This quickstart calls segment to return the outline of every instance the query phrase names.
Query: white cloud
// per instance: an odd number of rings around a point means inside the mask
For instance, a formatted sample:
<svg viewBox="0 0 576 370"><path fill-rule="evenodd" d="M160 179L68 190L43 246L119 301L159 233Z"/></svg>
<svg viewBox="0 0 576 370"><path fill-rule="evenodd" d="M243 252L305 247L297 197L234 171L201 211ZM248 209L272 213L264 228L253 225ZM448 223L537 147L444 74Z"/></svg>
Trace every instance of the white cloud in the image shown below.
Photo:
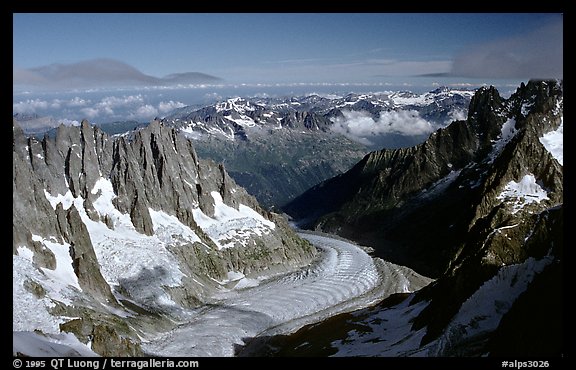
<svg viewBox="0 0 576 370"><path fill-rule="evenodd" d="M467 111L465 110L459 109L455 109L451 111L450 112L444 124L447 125L454 121L459 120L466 120L467 118Z"/></svg>
<svg viewBox="0 0 576 370"><path fill-rule="evenodd" d="M153 106L149 104L147 104L139 107L135 110L137 111L132 112L129 116L130 119L151 119L158 115L158 110Z"/></svg>
<svg viewBox="0 0 576 370"><path fill-rule="evenodd" d="M60 109L63 102L62 100L58 99L53 99L51 103L50 104L50 108L55 109Z"/></svg>
<svg viewBox="0 0 576 370"><path fill-rule="evenodd" d="M102 98L100 102L96 106L100 108L112 108L130 107L144 102L144 97L140 94L136 95L131 95L119 97L113 96L109 96Z"/></svg>
<svg viewBox="0 0 576 370"><path fill-rule="evenodd" d="M25 101L20 101L16 103L13 103L13 113L34 113L40 109L47 109L49 105L48 101L37 99L29 99Z"/></svg>
<svg viewBox="0 0 576 370"><path fill-rule="evenodd" d="M87 108L83 108L79 111L83 114L88 118L91 119L99 115L100 113L101 112L97 109L90 107L85 107Z"/></svg>
<svg viewBox="0 0 576 370"><path fill-rule="evenodd" d="M142 108L142 104L144 103L144 97L140 94L136 95L125 95L120 97L112 96L106 96L93 106L80 109L80 112L90 119L101 116L107 116L111 117L115 115L115 109L131 109L137 111ZM66 104L69 106L77 107L89 104L91 100L85 100L78 97L75 97Z"/></svg>
<svg viewBox="0 0 576 370"><path fill-rule="evenodd" d="M75 97L66 102L66 104L67 106L72 107L79 107L88 105L90 102L90 100L86 100L79 97Z"/></svg>
<svg viewBox="0 0 576 370"><path fill-rule="evenodd" d="M399 111L382 112L377 120L374 120L370 113L363 111L343 111L344 118L338 118L334 120L333 130L361 143L368 145L372 144L371 138L377 136L388 134L397 134L407 136L412 136L430 133L434 130L431 124L420 116L418 112L414 110L403 110Z"/></svg>
<svg viewBox="0 0 576 370"><path fill-rule="evenodd" d="M181 108L186 106L184 103L180 102L175 102L171 100L167 102L163 101L158 104L158 111L161 113L166 113L178 108Z"/></svg>

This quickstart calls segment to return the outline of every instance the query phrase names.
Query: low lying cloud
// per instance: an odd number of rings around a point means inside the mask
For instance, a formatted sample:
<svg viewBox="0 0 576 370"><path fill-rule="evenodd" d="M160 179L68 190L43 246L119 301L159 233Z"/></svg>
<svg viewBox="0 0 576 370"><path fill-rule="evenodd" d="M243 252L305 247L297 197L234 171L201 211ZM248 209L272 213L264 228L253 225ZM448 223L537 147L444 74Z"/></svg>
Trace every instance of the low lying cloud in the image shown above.
<svg viewBox="0 0 576 370"><path fill-rule="evenodd" d="M79 110L85 117L89 119L93 119L99 115L100 113L101 112L97 109L89 107Z"/></svg>
<svg viewBox="0 0 576 370"><path fill-rule="evenodd" d="M170 101L151 102L149 97L141 94L134 95L108 96L93 100L77 96L67 99L58 98L50 99L44 99L40 98L21 100L13 103L13 114L20 113L25 113L30 114L35 113L41 116L69 117L73 117L80 120L84 118L91 120L108 121L128 119L139 120L149 120L168 113L175 109L184 107L187 105L179 101L168 100Z"/></svg>
<svg viewBox="0 0 576 370"><path fill-rule="evenodd" d="M343 111L344 118L336 118L332 127L333 131L343 134L351 139L366 145L373 145L373 137L389 134L395 134L407 136L413 136L431 133L434 129L430 123L421 117L417 111L413 110L403 110L399 111L381 112L379 117L376 121L369 112L363 111Z"/></svg>
<svg viewBox="0 0 576 370"><path fill-rule="evenodd" d="M144 97L140 94L136 95L120 96L121 97L113 96L107 96L102 98L99 102L92 106L81 109L80 112L84 114L91 119L106 116L111 117L115 116L117 109L123 110L127 109L132 110L138 110L144 103Z"/></svg>
<svg viewBox="0 0 576 370"><path fill-rule="evenodd" d="M459 109L454 109L449 112L449 113L447 118L444 123L444 125L447 125L454 121L459 120L466 120L467 118L467 110Z"/></svg>
<svg viewBox="0 0 576 370"><path fill-rule="evenodd" d="M179 102L175 102L171 100L167 102L161 101L158 105L158 111L161 113L167 113L175 109L181 108L187 106L183 103Z"/></svg>
<svg viewBox="0 0 576 370"><path fill-rule="evenodd" d="M131 119L149 119L153 118L158 115L158 109L153 106L149 104L146 104L146 105L138 107L136 110L129 114L128 118Z"/></svg>
<svg viewBox="0 0 576 370"><path fill-rule="evenodd" d="M56 110L60 109L69 108L75 108L85 106L91 103L91 101L77 97L68 100L55 98L51 100L35 99L30 99L18 101L13 103L13 113L35 113L39 112L43 110L52 109Z"/></svg>
<svg viewBox="0 0 576 370"><path fill-rule="evenodd" d="M461 77L484 78L517 78L521 79L530 78L538 79L563 78L563 21L561 20L517 37L512 37L471 47L454 58L451 75Z"/></svg>
<svg viewBox="0 0 576 370"><path fill-rule="evenodd" d="M49 104L47 101L38 99L26 99L28 100L18 102L13 104L13 113L35 113L39 110L48 108Z"/></svg>

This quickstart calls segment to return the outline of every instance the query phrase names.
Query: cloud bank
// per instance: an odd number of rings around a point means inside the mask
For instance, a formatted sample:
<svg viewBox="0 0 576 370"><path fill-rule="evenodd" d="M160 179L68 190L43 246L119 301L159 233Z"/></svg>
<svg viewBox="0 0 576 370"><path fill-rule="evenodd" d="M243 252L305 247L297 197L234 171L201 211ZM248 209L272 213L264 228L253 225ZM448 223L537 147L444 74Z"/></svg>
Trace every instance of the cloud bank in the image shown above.
<svg viewBox="0 0 576 370"><path fill-rule="evenodd" d="M458 77L487 78L499 78L538 79L563 78L563 21L558 21L520 36L508 38L471 47L461 53L455 57L450 75Z"/></svg>
<svg viewBox="0 0 576 370"><path fill-rule="evenodd" d="M140 120L149 120L168 113L175 109L184 107L187 105L179 101L160 101L156 103L151 102L147 96L140 94L135 95L111 96L105 96L97 100L82 98L77 96L67 99L56 98L47 100L38 98L22 100L13 103L13 114L19 113L24 114L36 113L40 115L50 115L57 110L64 120L65 115L84 118L91 120L107 121L127 119Z"/></svg>
<svg viewBox="0 0 576 370"><path fill-rule="evenodd" d="M394 134L406 136L413 136L431 133L434 129L430 123L421 117L417 111L413 110L401 110L399 111L381 112L379 117L376 121L369 112L363 111L342 111L343 118L339 117L335 119L331 129L337 132L343 134L351 139L366 145L372 145L374 137L390 134Z"/></svg>
<svg viewBox="0 0 576 370"><path fill-rule="evenodd" d="M196 72L172 74L161 78L147 75L130 65L113 59L95 59L69 64L55 64L27 69L13 68L13 85L33 88L58 89L81 88L120 87L153 86L166 86L212 83L220 81L218 77Z"/></svg>

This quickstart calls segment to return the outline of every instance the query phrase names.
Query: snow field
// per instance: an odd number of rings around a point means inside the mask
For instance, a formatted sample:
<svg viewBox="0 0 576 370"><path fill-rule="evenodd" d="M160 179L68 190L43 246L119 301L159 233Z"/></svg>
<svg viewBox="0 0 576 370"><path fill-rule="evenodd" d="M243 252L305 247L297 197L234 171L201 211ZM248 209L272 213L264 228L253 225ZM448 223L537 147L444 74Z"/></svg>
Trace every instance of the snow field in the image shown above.
<svg viewBox="0 0 576 370"><path fill-rule="evenodd" d="M561 123L557 130L549 132L543 135L539 140L550 154L563 166L563 116Z"/></svg>
<svg viewBox="0 0 576 370"><path fill-rule="evenodd" d="M549 199L546 192L537 182L533 174L528 173L518 182L510 181L505 187L503 191L497 196L497 199L506 200L512 200L513 204L513 209L512 213L515 214L526 205L533 203L538 203L544 200Z"/></svg>
<svg viewBox="0 0 576 370"><path fill-rule="evenodd" d="M220 194L214 191L210 193L214 200L214 205L215 213L213 218L206 215L198 208L193 210L193 217L196 222L220 249L228 248L240 245L245 246L252 240L254 236L261 236L269 233L277 226L272 222L267 220L251 208L241 204L237 210L225 204Z"/></svg>

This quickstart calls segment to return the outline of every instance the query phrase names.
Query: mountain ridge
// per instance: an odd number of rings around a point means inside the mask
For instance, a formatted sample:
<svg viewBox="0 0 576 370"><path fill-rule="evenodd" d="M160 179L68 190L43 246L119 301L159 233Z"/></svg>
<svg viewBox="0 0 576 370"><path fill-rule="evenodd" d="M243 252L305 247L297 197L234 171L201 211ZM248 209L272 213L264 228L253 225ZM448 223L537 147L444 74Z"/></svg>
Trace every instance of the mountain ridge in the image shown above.
<svg viewBox="0 0 576 370"><path fill-rule="evenodd" d="M202 304L210 295L226 286L231 276L253 279L292 270L307 263L317 255L316 249L296 235L281 216L263 210L253 197L231 179L222 165L199 159L190 141L157 121L129 134L112 137L85 121L78 127L60 126L54 138L34 139L25 135L13 120L13 231L14 289L21 293L15 301L14 332L40 330L46 335L58 335L62 332L73 333L81 343L89 343L101 355L141 355L140 338L156 331L166 330L185 315L186 310ZM34 312L33 318L28 321L26 312Z"/></svg>
<svg viewBox="0 0 576 370"><path fill-rule="evenodd" d="M351 93L344 96L328 96L312 95L283 98L257 97L249 98L233 97L204 107L194 106L177 109L161 121L166 125L175 127L193 140L200 155L226 164L231 175L266 207L281 207L290 200L321 181L344 172L365 155L370 148L381 145L389 145L393 147L410 145L424 140L434 127L442 127L455 116L463 115L473 91L440 88L427 93L417 94L406 92L388 92L364 94ZM402 131L402 123L408 119L407 126L416 128ZM366 124L368 129L360 128Z"/></svg>
<svg viewBox="0 0 576 370"><path fill-rule="evenodd" d="M363 322L372 327L374 333L387 330L388 326L370 324L374 319L398 315L408 317L410 330L403 332L406 347L393 345L356 351L344 343L359 343L352 335L341 339L342 347L351 353L440 356L486 356L491 350L501 355L531 348L534 354L560 355L564 349L558 346L563 312L552 311L559 306L559 290L550 276L558 277L563 268L563 162L562 158L563 96L562 82L552 80L523 83L509 99L502 99L494 88L481 88L471 100L467 121L457 121L433 134L426 142L413 148L371 152L353 169L310 190L285 209L297 218L318 205L308 203L324 195L324 210L305 222L308 227L334 233L374 248L377 256L438 278L435 282L410 296L409 303L399 304L388 311L378 310L366 314ZM525 303L535 299L533 289L548 289L552 303L542 311L555 317L549 330L538 326L538 334L530 334L531 338L547 338L545 342L556 343L556 348L545 344L537 351L533 342L523 341L516 347L502 344L495 335L513 336L515 331L533 327L526 318L540 315ZM451 146L437 138L450 132L454 145L465 152L460 163L442 153ZM426 172L410 171L410 166L421 168L432 167ZM330 208L328 201L332 196L338 206ZM523 318L515 321L511 316L512 312ZM454 135L462 128L467 135ZM555 146L546 137L555 137Z"/></svg>

